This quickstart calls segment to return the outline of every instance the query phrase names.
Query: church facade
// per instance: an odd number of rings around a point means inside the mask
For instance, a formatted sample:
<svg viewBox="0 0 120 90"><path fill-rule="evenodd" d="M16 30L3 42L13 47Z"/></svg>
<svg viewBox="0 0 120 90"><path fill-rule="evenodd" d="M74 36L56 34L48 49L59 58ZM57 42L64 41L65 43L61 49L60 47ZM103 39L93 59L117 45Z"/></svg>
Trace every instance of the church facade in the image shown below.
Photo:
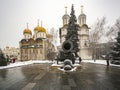
<svg viewBox="0 0 120 90"><path fill-rule="evenodd" d="M90 29L86 23L86 16L83 12L83 6L81 6L81 14L79 15L77 21L79 22L77 24L79 28L78 33L79 42L78 45L79 43L79 48L80 50L78 54L82 59L92 59L92 56L90 52L91 51L89 45L89 29ZM65 37L67 33L68 24L70 16L67 14L67 7L65 7L65 13L62 18L63 22L63 26L59 29L60 41L61 45L65 40Z"/></svg>
<svg viewBox="0 0 120 90"><path fill-rule="evenodd" d="M19 42L20 48L20 59L21 61L34 60L43 60L47 59L47 54L51 52L55 51L54 45L51 43L53 38L52 39L52 35L48 34L45 28L41 26L39 26L39 20L38 23L37 27L35 27L33 32L35 33L32 35L32 31L28 28L28 25L27 26L26 30L25 28L23 32L24 38Z"/></svg>

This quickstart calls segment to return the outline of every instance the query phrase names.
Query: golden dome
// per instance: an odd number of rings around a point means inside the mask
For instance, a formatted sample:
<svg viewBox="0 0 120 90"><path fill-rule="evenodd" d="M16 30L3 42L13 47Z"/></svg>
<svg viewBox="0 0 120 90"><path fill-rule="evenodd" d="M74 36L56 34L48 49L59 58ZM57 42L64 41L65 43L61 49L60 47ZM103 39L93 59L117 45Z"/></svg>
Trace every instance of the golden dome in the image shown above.
<svg viewBox="0 0 120 90"><path fill-rule="evenodd" d="M34 28L34 31L42 32L46 32L46 29L42 27L38 26Z"/></svg>
<svg viewBox="0 0 120 90"><path fill-rule="evenodd" d="M28 34L32 34L31 30L29 30L28 28L24 30L23 33L23 34L27 33Z"/></svg>
<svg viewBox="0 0 120 90"><path fill-rule="evenodd" d="M24 28L23 34L27 34L25 33L30 34L32 35L32 33L30 29L28 29L28 22L27 24L27 28L25 30Z"/></svg>
<svg viewBox="0 0 120 90"><path fill-rule="evenodd" d="M46 32L46 30L43 26L42 28L42 20L41 22L41 26L39 26L39 18L38 20L38 26L34 28L34 31L42 32Z"/></svg>

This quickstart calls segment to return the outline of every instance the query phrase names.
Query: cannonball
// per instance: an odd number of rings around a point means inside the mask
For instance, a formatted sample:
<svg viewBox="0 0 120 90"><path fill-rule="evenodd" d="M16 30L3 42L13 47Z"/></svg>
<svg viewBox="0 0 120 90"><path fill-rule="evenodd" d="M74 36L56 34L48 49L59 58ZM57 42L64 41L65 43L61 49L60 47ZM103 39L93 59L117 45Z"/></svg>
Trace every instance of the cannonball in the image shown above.
<svg viewBox="0 0 120 90"><path fill-rule="evenodd" d="M70 59L66 59L64 62L64 65L72 65L72 61Z"/></svg>
<svg viewBox="0 0 120 90"><path fill-rule="evenodd" d="M64 70L71 70L73 68L69 65L65 65L64 68Z"/></svg>

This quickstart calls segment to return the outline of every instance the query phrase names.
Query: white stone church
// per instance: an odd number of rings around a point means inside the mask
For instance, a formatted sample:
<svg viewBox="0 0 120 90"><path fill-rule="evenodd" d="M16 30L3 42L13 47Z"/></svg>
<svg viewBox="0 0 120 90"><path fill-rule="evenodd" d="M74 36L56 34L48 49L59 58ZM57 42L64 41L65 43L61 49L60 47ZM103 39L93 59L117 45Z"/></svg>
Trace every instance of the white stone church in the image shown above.
<svg viewBox="0 0 120 90"><path fill-rule="evenodd" d="M83 12L83 6L81 6L81 13L78 17L78 21L77 19L79 28L78 34L80 35L78 35L79 41L79 50L80 48L79 56L83 59L92 59L92 56L90 51L89 42L89 29L90 29L86 23L86 16ZM63 26L61 27L59 32L60 36L60 43L62 44L63 43L65 39L65 35L67 34L67 29L70 16L67 14L67 7L65 7L65 13L62 18L63 20Z"/></svg>

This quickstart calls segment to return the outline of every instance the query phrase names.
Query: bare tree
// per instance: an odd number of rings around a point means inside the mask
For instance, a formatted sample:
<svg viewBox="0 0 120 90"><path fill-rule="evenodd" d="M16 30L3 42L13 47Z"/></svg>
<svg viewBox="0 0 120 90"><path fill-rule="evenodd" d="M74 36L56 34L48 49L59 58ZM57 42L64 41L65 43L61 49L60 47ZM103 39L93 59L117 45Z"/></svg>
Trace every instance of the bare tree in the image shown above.
<svg viewBox="0 0 120 90"><path fill-rule="evenodd" d="M115 38L117 37L117 34L120 29L120 19L119 17L116 21L116 22L109 30L106 34L106 35L108 38L108 42L115 42Z"/></svg>
<svg viewBox="0 0 120 90"><path fill-rule="evenodd" d="M96 23L95 22L95 26L94 24L92 28L91 27L90 38L90 44L92 55L92 59L94 59L95 61L96 57L97 48L100 48L96 45L100 42L100 40L104 35L105 28L106 22L106 17L102 17L101 19L98 19Z"/></svg>

